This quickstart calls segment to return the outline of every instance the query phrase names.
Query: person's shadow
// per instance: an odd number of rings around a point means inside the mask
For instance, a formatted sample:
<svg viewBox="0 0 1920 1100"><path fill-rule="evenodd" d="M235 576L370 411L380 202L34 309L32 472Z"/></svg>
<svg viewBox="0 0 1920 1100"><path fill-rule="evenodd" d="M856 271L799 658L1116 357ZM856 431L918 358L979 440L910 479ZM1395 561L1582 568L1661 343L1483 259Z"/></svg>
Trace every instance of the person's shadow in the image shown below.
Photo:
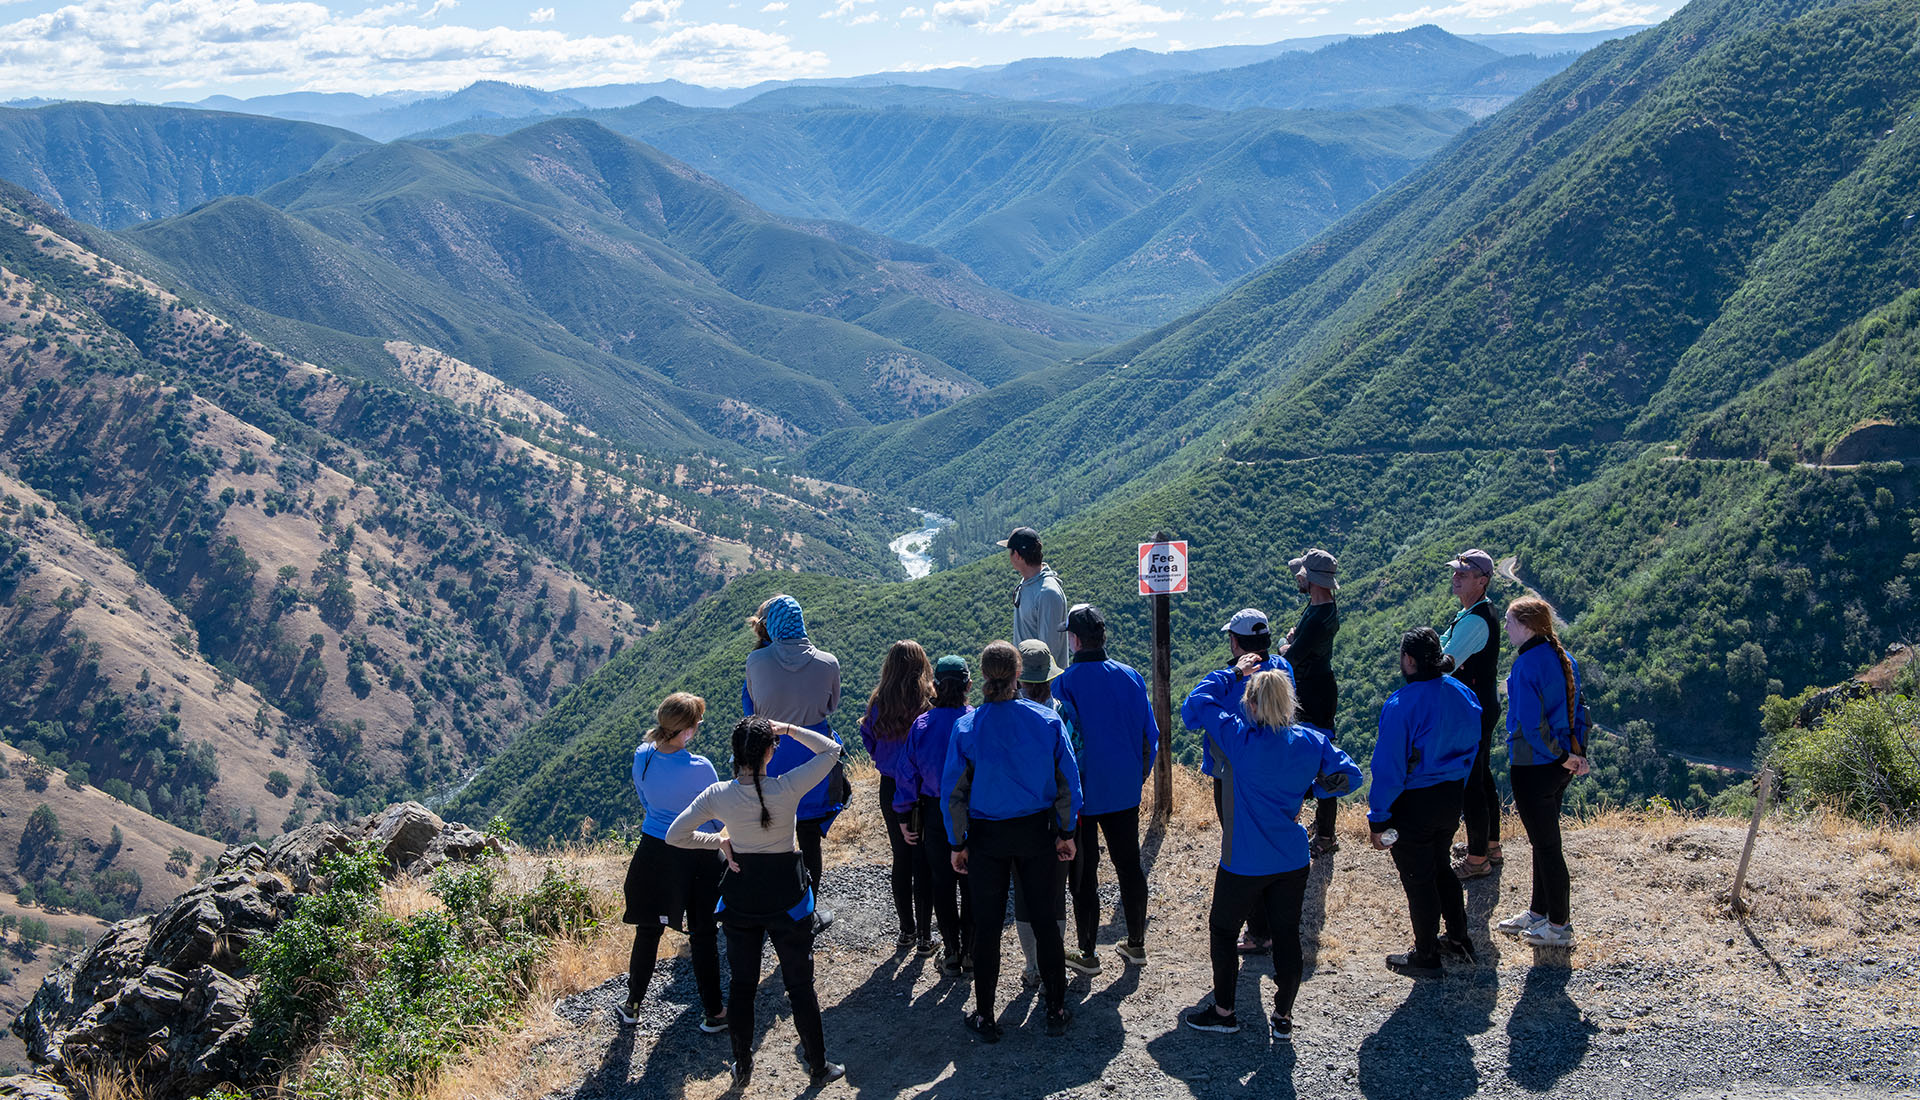
<svg viewBox="0 0 1920 1100"><path fill-rule="evenodd" d="M1328 890L1334 874L1334 860L1330 855L1311 862L1307 884L1302 906L1300 929L1303 983L1316 973L1321 936L1326 920Z"/></svg>
<svg viewBox="0 0 1920 1100"><path fill-rule="evenodd" d="M1185 1027L1178 1015L1167 1021L1163 1033L1146 1044L1146 1050L1165 1076L1192 1086L1212 1085L1216 1088L1193 1088L1195 1094L1213 1094L1221 1088L1232 1090L1232 1094L1259 1097L1263 1100L1296 1100L1293 1077L1297 1056L1292 1043L1274 1043L1269 1037L1265 1010L1257 1003L1239 1009L1242 1031L1230 1035L1202 1032Z"/></svg>
<svg viewBox="0 0 1920 1100"><path fill-rule="evenodd" d="M1455 979L1415 979L1406 998L1376 1032L1362 1041L1358 1056L1358 1086L1367 1100L1462 1100L1477 1093L1479 1080L1468 1033L1486 1028L1485 1016L1492 1003L1480 988L1483 984L1490 990L1494 979L1491 971L1481 971L1487 975L1484 983L1477 978L1468 996L1487 1005L1487 1009L1472 1012L1478 1027L1463 1018L1457 999L1463 991Z"/></svg>
<svg viewBox="0 0 1920 1100"><path fill-rule="evenodd" d="M1531 1091L1546 1091L1585 1061L1595 1027L1586 1020L1565 990L1572 971L1562 966L1536 965L1528 971L1522 993L1511 1014L1507 1028L1509 1038L1507 1078Z"/></svg>

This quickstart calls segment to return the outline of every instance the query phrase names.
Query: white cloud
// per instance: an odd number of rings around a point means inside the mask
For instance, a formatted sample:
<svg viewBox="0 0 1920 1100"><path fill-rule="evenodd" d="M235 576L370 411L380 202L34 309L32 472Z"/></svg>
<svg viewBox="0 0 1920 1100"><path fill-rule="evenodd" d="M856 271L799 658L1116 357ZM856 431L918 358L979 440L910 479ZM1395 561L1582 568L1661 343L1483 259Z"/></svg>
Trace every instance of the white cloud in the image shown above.
<svg viewBox="0 0 1920 1100"><path fill-rule="evenodd" d="M681 4L681 0L635 0L620 17L623 22L649 24L665 23L673 19Z"/></svg>
<svg viewBox="0 0 1920 1100"><path fill-rule="evenodd" d="M550 23L554 21L557 15L555 8L539 8L529 12L527 18L529 23L538 24Z"/></svg>
<svg viewBox="0 0 1920 1100"><path fill-rule="evenodd" d="M831 19L844 18L854 13L860 5L873 4L876 0L839 0L831 6L818 14L820 19Z"/></svg>
<svg viewBox="0 0 1920 1100"><path fill-rule="evenodd" d="M933 6L934 17L962 25L977 25L985 23L990 17L998 0L941 0Z"/></svg>
<svg viewBox="0 0 1920 1100"><path fill-rule="evenodd" d="M870 11L861 15L857 16L849 21L847 25L852 26L857 26L879 22L883 18L879 13Z"/></svg>
<svg viewBox="0 0 1920 1100"><path fill-rule="evenodd" d="M551 86L654 80L669 77L717 86L819 74L829 65L824 53L796 48L786 35L726 23L660 28L650 34L573 35L548 27L473 27L441 22L427 25L425 11L402 22L388 21L415 9L405 4L341 16L306 0L78 0L0 26L0 97L59 93L115 98L184 89L206 90L270 80L310 91L364 91L374 88L455 89L484 78Z"/></svg>
<svg viewBox="0 0 1920 1100"><path fill-rule="evenodd" d="M772 13L783 12L787 10L790 5L784 0L772 0L772 2L767 3L759 10L763 13Z"/></svg>
<svg viewBox="0 0 1920 1100"><path fill-rule="evenodd" d="M1185 11L1170 11L1140 0L1026 0L992 25L994 31L1028 34L1054 32L1079 32L1086 38L1128 41L1151 37L1159 32L1145 29L1148 25L1178 23L1186 17Z"/></svg>
<svg viewBox="0 0 1920 1100"><path fill-rule="evenodd" d="M900 10L899 17L903 19L918 18L924 18L928 14L926 10L917 6L910 6Z"/></svg>
<svg viewBox="0 0 1920 1100"><path fill-rule="evenodd" d="M422 15L422 19L431 19L444 12L453 10L459 6L460 0L435 0L432 4Z"/></svg>

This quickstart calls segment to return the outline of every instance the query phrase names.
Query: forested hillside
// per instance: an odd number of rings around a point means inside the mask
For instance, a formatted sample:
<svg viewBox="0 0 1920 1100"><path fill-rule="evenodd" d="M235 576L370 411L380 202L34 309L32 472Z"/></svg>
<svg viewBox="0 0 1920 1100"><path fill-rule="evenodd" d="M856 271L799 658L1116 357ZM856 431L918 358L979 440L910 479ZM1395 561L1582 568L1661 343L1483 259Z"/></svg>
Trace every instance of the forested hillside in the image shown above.
<svg viewBox="0 0 1920 1100"><path fill-rule="evenodd" d="M1513 559L1499 599L1532 585L1560 608L1609 733L1586 797L1708 799L1715 783L1656 750L1674 746L1739 762L1752 751L1763 696L1838 680L1910 630L1909 574L1920 550L1920 485L1902 462L1807 466L1850 437L1889 460L1917 426L1906 389L1913 225L1901 212L1920 85L1914 24L1904 3L1701 2L1654 30L1601 48L1468 135L1386 195L1205 311L1078 365L1040 373L900 429L832 436L807 454L810 468L962 517L947 550L967 567L904 587L756 579L617 660L576 699L621 700L612 711L558 710L469 788L477 804L512 805L519 820L562 829L617 802L618 790L547 799L565 783L616 781L633 729L613 724L673 686L708 691L724 729L745 648L737 620L776 585L801 591L821 642L846 660L850 700L863 699L886 641L905 635L965 653L1006 629L1008 571L990 542L1014 519L1041 524L1070 594L1111 606L1120 656L1144 664L1145 607L1132 593L1133 543L1162 528L1194 541L1194 594L1175 600L1176 683L1184 685L1219 659L1216 625L1242 604L1267 605L1285 623L1295 600L1282 563L1309 544L1332 548L1343 561L1342 744L1365 751L1376 704L1394 685L1393 641L1404 627L1444 620L1447 557L1470 544ZM956 454L930 467L908 456Z"/></svg>
<svg viewBox="0 0 1920 1100"><path fill-rule="evenodd" d="M874 578L898 574L881 545L881 511L860 492L762 474L692 455L661 460L622 449L469 365L423 347L393 344L394 386L332 374L278 353L211 313L91 250L92 234L11 188L0 199L0 599L1 742L26 755L3 763L57 771L126 805L130 821L158 819L229 842L317 814L342 815L451 782L643 632L744 570L800 566Z"/></svg>

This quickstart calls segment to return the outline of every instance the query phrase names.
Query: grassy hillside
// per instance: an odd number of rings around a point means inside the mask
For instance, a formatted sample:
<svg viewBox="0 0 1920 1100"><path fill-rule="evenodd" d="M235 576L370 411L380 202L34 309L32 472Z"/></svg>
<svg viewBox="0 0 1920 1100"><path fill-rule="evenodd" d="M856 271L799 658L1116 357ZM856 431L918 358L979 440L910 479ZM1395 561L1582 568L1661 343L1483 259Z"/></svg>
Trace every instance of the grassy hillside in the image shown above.
<svg viewBox="0 0 1920 1100"><path fill-rule="evenodd" d="M222 195L249 194L315 167L361 152L373 144L356 134L328 126L256 116L173 108L63 103L30 110L0 109L0 177L36 193L62 213L92 224L116 228L178 213Z"/></svg>

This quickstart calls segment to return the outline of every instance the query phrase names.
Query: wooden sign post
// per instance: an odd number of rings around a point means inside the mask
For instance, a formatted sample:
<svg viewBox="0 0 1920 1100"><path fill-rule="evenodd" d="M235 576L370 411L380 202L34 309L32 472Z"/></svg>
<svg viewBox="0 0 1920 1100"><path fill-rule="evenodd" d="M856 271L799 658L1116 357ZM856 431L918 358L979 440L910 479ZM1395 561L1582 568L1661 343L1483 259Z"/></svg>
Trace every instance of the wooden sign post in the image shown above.
<svg viewBox="0 0 1920 1100"><path fill-rule="evenodd" d="M1154 777L1154 815L1164 821L1170 816L1172 807L1171 762L1172 719L1170 693L1170 596L1188 591L1189 571L1188 543L1175 541L1165 532L1157 532L1152 542L1138 544L1139 592L1151 600L1153 616L1151 703L1161 732Z"/></svg>
<svg viewBox="0 0 1920 1100"><path fill-rule="evenodd" d="M1775 777L1771 767L1763 767L1757 781L1756 804L1730 894L1730 909L1735 916L1743 916L1750 910L1742 895L1745 880L1756 842L1759 826L1766 813L1769 804Z"/></svg>

